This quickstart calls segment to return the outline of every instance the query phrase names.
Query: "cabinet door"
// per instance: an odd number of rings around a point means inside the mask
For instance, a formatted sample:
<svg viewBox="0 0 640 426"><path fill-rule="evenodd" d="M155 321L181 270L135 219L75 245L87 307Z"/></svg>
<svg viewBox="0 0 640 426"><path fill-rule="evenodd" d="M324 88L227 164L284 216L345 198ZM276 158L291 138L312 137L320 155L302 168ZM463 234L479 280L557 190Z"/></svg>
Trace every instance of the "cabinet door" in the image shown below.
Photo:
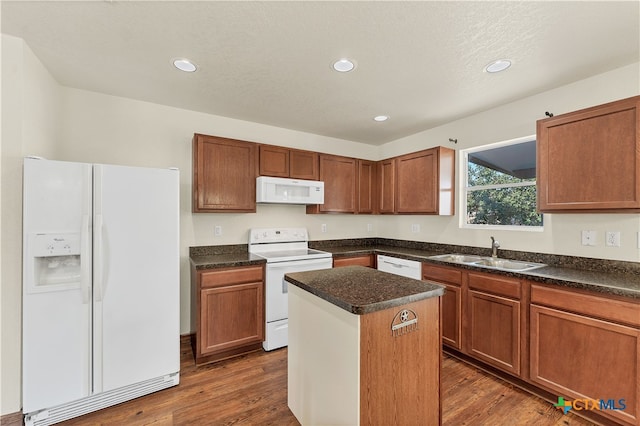
<svg viewBox="0 0 640 426"><path fill-rule="evenodd" d="M436 266L428 263L423 263L422 270L422 279L428 281L445 286L446 290L444 295L441 299L442 305L442 323L441 327L443 344L458 350L463 350L462 333L462 311L463 307L462 296L462 271L456 268Z"/></svg>
<svg viewBox="0 0 640 426"><path fill-rule="evenodd" d="M469 325L469 336L467 340L467 353L489 364L516 375L520 375L520 301L475 291L469 289L468 296L467 320Z"/></svg>
<svg viewBox="0 0 640 426"><path fill-rule="evenodd" d="M260 145L259 150L259 175L264 176L285 177L285 178L289 177L290 169L290 149L275 146L265 145Z"/></svg>
<svg viewBox="0 0 640 426"><path fill-rule="evenodd" d="M194 170L193 185L193 212L256 212L255 192L257 165L256 144L253 143L196 134L193 140Z"/></svg>
<svg viewBox="0 0 640 426"><path fill-rule="evenodd" d="M318 153L309 151L297 150L290 150L290 177L292 178L310 180L318 180L319 176L319 172L318 170L319 166Z"/></svg>
<svg viewBox="0 0 640 426"><path fill-rule="evenodd" d="M395 209L396 213L454 215L454 187L455 151L451 149L442 147L434 148L405 155L396 158L397 165L396 178L396 192Z"/></svg>
<svg viewBox="0 0 640 426"><path fill-rule="evenodd" d="M396 163L395 159L388 159L378 163L378 175L377 182L378 180L379 208L379 213L384 214L391 214L395 212L395 186L396 176L395 178Z"/></svg>
<svg viewBox="0 0 640 426"><path fill-rule="evenodd" d="M566 211L612 211L623 210L640 211L640 114L640 96L537 121L537 181L538 209L543 212Z"/></svg>
<svg viewBox="0 0 640 426"><path fill-rule="evenodd" d="M320 180L324 181L325 191L325 203L320 205L311 205L307 206L307 213L355 213L357 208L357 200L356 196L357 182L357 166L356 159L352 158L330 155L320 154L319 159L320 166L319 173Z"/></svg>
<svg viewBox="0 0 640 426"><path fill-rule="evenodd" d="M259 343L263 341L265 324L264 318L264 286L262 282L248 283L201 289L200 338L200 350L202 355L206 355L248 345L254 343Z"/></svg>
<svg viewBox="0 0 640 426"><path fill-rule="evenodd" d="M376 190L376 163L368 160L358 160L358 188L357 192L358 196L358 213L365 214L370 214L375 212Z"/></svg>
<svg viewBox="0 0 640 426"><path fill-rule="evenodd" d="M551 390L568 399L615 400L616 407L620 408L619 400L623 399L626 406L624 410L599 410L599 414L606 415L636 425L639 419L638 415L640 400L638 375L640 366L640 331L633 328L536 305L530 305L530 378L532 382Z"/></svg>
<svg viewBox="0 0 640 426"><path fill-rule="evenodd" d="M461 324L462 302L462 295L461 288L459 287L443 283L437 283L445 286L446 290L444 295L441 299L442 303L442 336L443 344L454 348L460 350L462 349L461 342Z"/></svg>

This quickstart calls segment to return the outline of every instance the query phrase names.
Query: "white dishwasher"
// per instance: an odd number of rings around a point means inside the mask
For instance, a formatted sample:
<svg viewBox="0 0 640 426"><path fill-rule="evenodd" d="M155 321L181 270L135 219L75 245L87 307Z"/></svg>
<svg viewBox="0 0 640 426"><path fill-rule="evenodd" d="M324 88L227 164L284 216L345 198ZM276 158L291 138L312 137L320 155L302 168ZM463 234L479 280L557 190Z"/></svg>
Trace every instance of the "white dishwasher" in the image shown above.
<svg viewBox="0 0 640 426"><path fill-rule="evenodd" d="M381 271L403 276L419 280L421 280L421 262L381 255L377 255L377 269Z"/></svg>

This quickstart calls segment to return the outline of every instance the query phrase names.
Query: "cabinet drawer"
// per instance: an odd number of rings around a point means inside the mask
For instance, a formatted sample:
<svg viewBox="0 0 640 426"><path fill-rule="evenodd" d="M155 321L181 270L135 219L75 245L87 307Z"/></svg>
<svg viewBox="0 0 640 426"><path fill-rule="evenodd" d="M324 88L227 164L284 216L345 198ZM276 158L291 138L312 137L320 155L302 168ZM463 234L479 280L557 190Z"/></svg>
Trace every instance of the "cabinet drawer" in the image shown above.
<svg viewBox="0 0 640 426"><path fill-rule="evenodd" d="M480 274L474 273L469 273L468 276L469 288L472 289L503 296L518 299L521 297L521 286L520 281L501 277L499 278L493 275Z"/></svg>
<svg viewBox="0 0 640 426"><path fill-rule="evenodd" d="M457 285L461 285L462 272L459 270L436 266L428 264L423 264L422 272L424 280L430 280L441 281Z"/></svg>
<svg viewBox="0 0 640 426"><path fill-rule="evenodd" d="M576 290L570 291L533 284L531 287L531 303L534 304L544 305L603 319L628 324L636 327L640 327L640 301L628 301L584 293Z"/></svg>
<svg viewBox="0 0 640 426"><path fill-rule="evenodd" d="M204 288L235 284L253 282L263 282L263 266L256 266L258 267L236 268L204 272L200 272L201 276L201 287Z"/></svg>
<svg viewBox="0 0 640 426"><path fill-rule="evenodd" d="M371 255L367 255L363 256L347 257L337 258L333 260L333 267L339 267L345 266L358 265L368 267L374 267L373 256Z"/></svg>

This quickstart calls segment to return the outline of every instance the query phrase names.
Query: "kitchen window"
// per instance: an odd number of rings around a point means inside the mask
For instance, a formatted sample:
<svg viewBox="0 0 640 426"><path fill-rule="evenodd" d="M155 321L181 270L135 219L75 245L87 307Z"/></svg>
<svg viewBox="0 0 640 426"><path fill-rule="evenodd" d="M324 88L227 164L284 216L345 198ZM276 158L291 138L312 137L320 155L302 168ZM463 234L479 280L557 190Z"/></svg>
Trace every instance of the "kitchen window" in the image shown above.
<svg viewBox="0 0 640 426"><path fill-rule="evenodd" d="M463 170L462 181L462 213L461 217L462 227L542 231L543 220L542 215L536 211L536 145L535 136L527 137L474 148L462 151Z"/></svg>

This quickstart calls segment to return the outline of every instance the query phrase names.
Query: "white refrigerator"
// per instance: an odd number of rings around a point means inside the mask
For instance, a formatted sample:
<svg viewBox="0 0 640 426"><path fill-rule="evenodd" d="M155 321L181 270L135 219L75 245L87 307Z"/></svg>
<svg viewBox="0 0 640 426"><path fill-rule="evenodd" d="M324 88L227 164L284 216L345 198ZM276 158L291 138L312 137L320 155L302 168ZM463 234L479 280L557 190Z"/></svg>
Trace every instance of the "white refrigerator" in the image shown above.
<svg viewBox="0 0 640 426"><path fill-rule="evenodd" d="M22 369L23 410L26 425L52 424L179 384L179 171L175 169L156 169L53 161L25 157L23 176L23 303Z"/></svg>

